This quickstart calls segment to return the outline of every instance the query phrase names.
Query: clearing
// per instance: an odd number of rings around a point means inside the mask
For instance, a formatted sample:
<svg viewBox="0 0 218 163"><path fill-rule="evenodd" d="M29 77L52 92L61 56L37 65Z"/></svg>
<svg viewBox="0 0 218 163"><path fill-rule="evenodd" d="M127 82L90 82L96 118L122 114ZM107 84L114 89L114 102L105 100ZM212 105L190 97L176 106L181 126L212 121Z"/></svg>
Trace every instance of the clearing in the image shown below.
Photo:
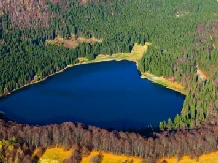
<svg viewBox="0 0 218 163"><path fill-rule="evenodd" d="M90 63L106 61L114 60L118 61L125 60L136 62L137 66L138 64L138 63L142 57L145 52L146 52L149 45L151 45L151 43L147 42L146 41L145 45L139 45L135 43L131 52L132 53L118 53L110 55L106 55L100 54L93 60L87 63Z"/></svg>
<svg viewBox="0 0 218 163"><path fill-rule="evenodd" d="M66 151L62 148L48 148L40 159L39 163L57 163L62 162L66 159L70 157L72 154L73 150L68 150Z"/></svg>
<svg viewBox="0 0 218 163"><path fill-rule="evenodd" d="M180 161L177 162L176 158L175 157L167 159L167 158L159 160L158 163L159 163L164 160L168 161L166 162L169 163L218 163L218 151L214 152L212 152L208 154L204 154L201 156L200 156L198 161L195 160L190 158L191 157L186 156L182 157Z"/></svg>
<svg viewBox="0 0 218 163"><path fill-rule="evenodd" d="M64 39L58 36L53 40L46 40L46 44L49 44L62 45L67 48L76 48L79 44L80 43L88 43L92 44L96 43L100 43L103 41L100 39L98 39L94 37L88 39L81 37L76 38L74 35L71 35L68 39Z"/></svg>
<svg viewBox="0 0 218 163"><path fill-rule="evenodd" d="M102 158L102 162L100 163L121 163L127 161L125 160L130 161L132 161L134 163L141 163L142 159L138 157L133 157L121 155L116 155L108 153L102 152L101 153L103 157ZM84 157L81 162L82 163L90 163L90 161L92 158L93 157L98 155L100 153L96 151L93 151L88 157Z"/></svg>

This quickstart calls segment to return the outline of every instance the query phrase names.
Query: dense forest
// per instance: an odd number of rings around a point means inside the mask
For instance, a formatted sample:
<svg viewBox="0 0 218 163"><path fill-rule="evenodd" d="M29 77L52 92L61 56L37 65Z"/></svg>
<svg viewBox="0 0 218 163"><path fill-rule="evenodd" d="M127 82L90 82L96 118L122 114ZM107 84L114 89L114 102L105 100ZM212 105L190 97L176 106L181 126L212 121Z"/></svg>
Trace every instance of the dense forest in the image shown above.
<svg viewBox="0 0 218 163"><path fill-rule="evenodd" d="M214 0L197 0L193 1L187 0L103 0L94 1L70 0L0 0L0 95L6 95L10 92L30 83L44 78L64 68L68 65L77 63L79 57L85 57L92 61L98 54L111 54L121 52L130 52L135 43L144 44L149 41L153 44L143 56L138 67L141 73L148 72L157 76L162 76L182 84L187 95L180 113L173 119L169 118L167 122L160 122L160 128L162 132L158 134L154 133L150 138L136 134L102 130L94 127L86 128L80 124L65 123L58 126L54 125L39 127L1 122L0 139L10 140L15 146L14 150L24 148L30 152L37 147L45 148L54 145L71 145L65 148L71 148L76 145L80 154L94 149L109 151L115 153L144 157L148 159L170 156L192 154L196 157L203 153L216 150L217 146L218 98L218 71L217 67L218 59L217 51L218 41L218 12L217 8L218 2ZM61 45L47 44L46 40L53 40L58 37L66 39L73 37L94 38L101 39L103 42L89 43L81 43L75 48L65 47ZM11 154L7 155L6 159L10 157L15 158L21 155L12 150ZM197 73L200 70L207 76L203 78ZM7 148L3 148L0 155L5 156ZM32 158L25 158L25 151L20 160ZM115 147L111 141L117 141ZM12 141L15 137L17 141Z"/></svg>

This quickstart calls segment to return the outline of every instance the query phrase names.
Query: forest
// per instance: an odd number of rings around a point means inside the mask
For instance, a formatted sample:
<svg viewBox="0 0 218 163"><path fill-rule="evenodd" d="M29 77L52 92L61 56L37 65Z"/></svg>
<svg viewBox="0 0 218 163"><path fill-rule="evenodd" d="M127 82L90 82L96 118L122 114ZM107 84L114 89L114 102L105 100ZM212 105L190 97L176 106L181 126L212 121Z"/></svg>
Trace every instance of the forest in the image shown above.
<svg viewBox="0 0 218 163"><path fill-rule="evenodd" d="M1 0L0 6L0 96L7 95L12 91L44 78L64 68L68 65L78 63L78 57L85 57L92 61L98 54L110 54L122 52L130 52L135 42L144 45L146 41L153 44L143 56L138 67L141 73L148 72L157 76L162 76L182 84L186 93L186 98L180 113L174 118L160 123L160 132L145 136L131 132L109 131L92 127L86 127L81 124L66 123L58 125L38 126L30 126L13 122L1 121L0 139L8 140L15 146L13 151L7 151L7 146L1 149L0 155L3 162L9 162L8 159L17 158L21 163L24 158L31 161L30 154L37 147L45 148L54 145L58 145L68 148L77 147L79 155L77 161L84 155L94 149L107 151L119 154L138 156L151 160L166 156L173 156L192 155L195 159L200 155L217 149L218 98L218 71L217 67L218 59L217 51L218 41L218 18L217 1L199 0L192 1L188 0L103 0L36 0ZM75 48L65 47L61 45L47 44L46 40L53 40L57 37L67 39L73 36L77 38L97 38L103 42L87 43L81 43ZM200 70L205 74L205 78L201 78L197 72ZM22 149L23 154L18 154L16 149ZM116 146L113 146L111 141L116 141ZM75 159L73 155L71 159Z"/></svg>
<svg viewBox="0 0 218 163"><path fill-rule="evenodd" d="M85 126L80 123L75 123L69 122L44 126L33 126L18 124L14 122L1 120L0 123L0 135L2 140L1 157L3 162L15 162L15 160L21 163L37 162L40 156L32 158L31 156L36 148L42 149L42 153L48 147L60 146L67 150L73 148L74 150L71 157L67 160L65 160L65 163L79 163L83 156L87 156L92 150L111 152L115 154L124 154L128 156L136 156L144 158L146 163L154 163L158 158L176 156L179 161L183 155L188 155L193 159L198 160L199 156L205 153L217 150L218 128L216 125L201 126L201 128L189 130L184 129L172 131L164 131L161 133L154 133L152 137L145 137L135 133L113 131L109 131L92 126Z"/></svg>

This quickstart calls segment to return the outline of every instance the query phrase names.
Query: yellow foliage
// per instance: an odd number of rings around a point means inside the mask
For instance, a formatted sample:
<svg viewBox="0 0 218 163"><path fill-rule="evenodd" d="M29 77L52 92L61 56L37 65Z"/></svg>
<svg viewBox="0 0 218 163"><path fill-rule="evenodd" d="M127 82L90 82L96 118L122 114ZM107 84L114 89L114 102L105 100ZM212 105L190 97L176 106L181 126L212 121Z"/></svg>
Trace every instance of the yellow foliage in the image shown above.
<svg viewBox="0 0 218 163"><path fill-rule="evenodd" d="M88 62L88 59L85 57L78 57L78 59L79 63Z"/></svg>
<svg viewBox="0 0 218 163"><path fill-rule="evenodd" d="M218 163L218 151L216 152L212 152L208 154L205 154L199 157L199 161L197 162L196 160L190 159L191 158L186 156L182 157L182 158L178 163L214 163ZM164 160L165 160L169 163L177 163L175 157L171 158L168 158L170 159L165 158L158 160L158 163L159 163Z"/></svg>
<svg viewBox="0 0 218 163"><path fill-rule="evenodd" d="M184 87L180 84L168 78L160 77L153 75L148 72L144 72L146 73L143 73L141 77L144 78L146 78L152 81L152 82L160 84L167 87L168 88L179 92L183 94L185 94L184 89Z"/></svg>
<svg viewBox="0 0 218 163"><path fill-rule="evenodd" d="M49 150L48 148L40 159L40 163L46 163L51 162L55 163L57 162L61 162L68 158L72 155L72 150L65 151L63 148L49 148ZM37 153L37 151L33 152L36 153Z"/></svg>
<svg viewBox="0 0 218 163"><path fill-rule="evenodd" d="M204 79L208 79L209 78L206 74L202 69L198 68L199 73L203 76Z"/></svg>
<svg viewBox="0 0 218 163"><path fill-rule="evenodd" d="M14 147L13 145L9 145L8 148L10 151L13 151Z"/></svg>
<svg viewBox="0 0 218 163"><path fill-rule="evenodd" d="M0 150L1 150L3 146L10 146L8 148L11 150L13 150L14 146L13 148L13 145L9 145L12 143L8 140L3 139L3 140L0 141Z"/></svg>
<svg viewBox="0 0 218 163"><path fill-rule="evenodd" d="M143 160L141 158L137 157L130 157L122 155L117 155L109 153L101 152L101 153L103 156L103 158L102 163L121 163L125 161L126 160L130 161L133 160L133 163L139 163ZM87 157L85 157L83 158L81 163L90 163L90 159L94 156L98 155L99 153L100 152L94 151Z"/></svg>
<svg viewBox="0 0 218 163"><path fill-rule="evenodd" d="M182 85L176 82L173 82L166 79L162 77L161 79L167 83L170 87L175 88L180 90L184 88Z"/></svg>

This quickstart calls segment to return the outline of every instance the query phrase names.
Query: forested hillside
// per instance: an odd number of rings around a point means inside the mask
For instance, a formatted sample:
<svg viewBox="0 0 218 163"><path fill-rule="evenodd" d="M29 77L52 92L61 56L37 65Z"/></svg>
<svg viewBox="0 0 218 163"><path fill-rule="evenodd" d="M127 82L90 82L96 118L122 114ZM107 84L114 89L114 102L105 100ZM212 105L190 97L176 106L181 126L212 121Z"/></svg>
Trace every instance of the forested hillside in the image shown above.
<svg viewBox="0 0 218 163"><path fill-rule="evenodd" d="M217 30L218 28L217 11L213 10L212 3L211 4L205 1L196 2L195 6L193 3L193 8L189 8L190 3L181 3L188 5L179 8L175 14L176 18L171 19L167 24L165 18L159 20L159 25L162 20L160 31L166 33L160 37L162 38L157 37L152 41L153 46L149 47L149 51L142 57L140 68L141 72L147 71L157 76L163 76L167 78L170 78L180 83L185 87L187 94L183 107L181 116L176 116L173 122L170 118L168 121L168 125L164 122L160 124L161 128L184 128L191 127L189 128L199 127L205 119L210 123L217 124L217 117L216 117L218 105L218 86L217 82L218 78L218 70L216 66L218 62L217 49L218 34ZM200 71L206 76L203 80L197 72ZM217 3L213 5L217 7Z"/></svg>
<svg viewBox="0 0 218 163"><path fill-rule="evenodd" d="M177 154L186 154L194 150L198 149L200 154L211 151L216 149L217 141L217 133L213 130L204 133L209 138L201 137L202 133L200 128L204 125L204 130L211 125L216 127L218 120L218 70L217 66L218 62L218 2L214 0L196 0L194 1L186 0L100 0L96 1L92 0L86 1L77 0L0 0L0 96L5 95L12 91L44 78L64 68L68 65L73 64L78 62L78 57L85 57L92 61L98 54L110 54L122 52L131 52L134 43L144 44L148 42L152 43L148 50L143 56L138 67L142 74L148 72L157 76L162 76L182 84L185 87L186 97L181 113L171 120L160 123L160 129L194 129L193 132L197 132L199 137L204 143L189 149L180 144L180 152L175 148L168 150L173 143L169 142L168 138L173 141L177 141L178 136L194 138L192 131L184 130L177 133L165 131L160 137L167 138L166 142L156 136L147 140L140 136L140 141L148 141L154 145L160 143L164 153L159 153L152 155L153 152L144 153L148 146L139 151L127 148L125 150L116 148L97 146L93 140L89 140L94 144L85 145L89 150L94 149L110 151L110 152L156 158L164 156L171 156ZM85 42L81 43L75 48L64 47L64 45L48 44L46 40L54 40L56 37L65 39L74 38L96 38L102 41L93 43ZM43 144L38 141L35 143L29 142L27 137L22 137L16 132L12 132L9 137L0 132L0 138L9 139L14 136L21 137L21 144L25 142L35 147ZM215 146L206 148L207 143ZM128 144L133 148L136 142ZM93 136L96 136L96 132L92 131ZM10 125L3 129L10 129ZM127 134L126 137L130 136L132 134ZM41 133L38 129L39 133L38 138ZM47 143L48 146L53 143Z"/></svg>

